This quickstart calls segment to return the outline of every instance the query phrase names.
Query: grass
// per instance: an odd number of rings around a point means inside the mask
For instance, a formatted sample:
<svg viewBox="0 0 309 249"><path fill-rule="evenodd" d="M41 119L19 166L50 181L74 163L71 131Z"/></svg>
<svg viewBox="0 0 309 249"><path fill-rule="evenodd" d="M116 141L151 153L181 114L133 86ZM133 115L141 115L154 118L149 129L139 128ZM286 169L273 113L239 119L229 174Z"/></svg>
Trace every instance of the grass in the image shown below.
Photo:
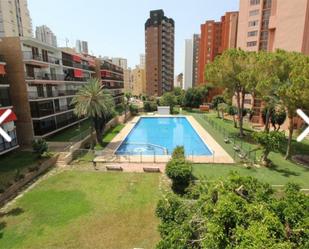
<svg viewBox="0 0 309 249"><path fill-rule="evenodd" d="M143 248L154 248L159 239L157 228L159 221L155 216L155 209L157 202L161 195L158 187L160 178L160 174L107 173L72 171L66 171L50 177L40 183L15 202L2 216L0 226L0 248L21 248L25 249L34 248L106 248L110 249Z"/></svg>
<svg viewBox="0 0 309 249"><path fill-rule="evenodd" d="M33 152L19 151L17 150L4 155L0 157L0 185L5 186L9 183L13 181L16 173L16 171L20 171L20 173L27 172L27 169L32 165L36 163L38 159L36 154L32 153Z"/></svg>
<svg viewBox="0 0 309 249"><path fill-rule="evenodd" d="M77 124L75 125L59 132L52 136L47 139L47 141L54 142L68 142L75 139L78 139L79 135L85 133L88 129L90 134L90 123L89 119L84 121L79 124L81 125Z"/></svg>
<svg viewBox="0 0 309 249"><path fill-rule="evenodd" d="M95 147L96 150L101 150L106 147L109 142L111 142L114 137L122 130L125 125L123 124L119 124L113 128L109 129L104 135L103 138L103 147L98 144Z"/></svg>
<svg viewBox="0 0 309 249"><path fill-rule="evenodd" d="M283 144L279 152L272 152L269 157L272 161L273 166L268 168L263 167L246 169L242 163L238 162L233 165L203 164L194 164L193 171L197 178L205 177L212 180L220 177L224 177L229 174L230 171L237 171L242 175L253 176L264 182L266 182L272 185L283 185L289 182L293 182L297 183L304 188L309 188L309 169L297 164L293 161L284 159L286 144ZM196 118L196 119L216 140L233 158L235 155L232 144L226 144L224 141L224 136L222 132L214 128L203 119L200 114L194 113L188 113ZM233 127L233 122L229 120L224 120L216 118L216 113L212 113L208 114L204 114L217 125L227 130L230 134L235 135L238 133L238 129ZM242 144L243 147L249 150L256 148L257 146L252 140L250 135L253 131L248 124L245 124L245 131L247 135ZM293 153L304 154L308 153L309 149L309 142L305 141L301 143L297 143L294 139L293 144ZM256 156L260 155L259 151Z"/></svg>

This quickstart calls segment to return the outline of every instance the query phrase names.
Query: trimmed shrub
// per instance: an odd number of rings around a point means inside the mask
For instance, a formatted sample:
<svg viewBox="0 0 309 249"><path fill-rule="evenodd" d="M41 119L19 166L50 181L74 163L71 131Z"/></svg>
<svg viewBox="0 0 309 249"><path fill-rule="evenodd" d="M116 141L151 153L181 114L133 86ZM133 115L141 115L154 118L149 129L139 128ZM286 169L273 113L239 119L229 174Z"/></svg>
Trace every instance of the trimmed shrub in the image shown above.
<svg viewBox="0 0 309 249"><path fill-rule="evenodd" d="M177 146L174 150L172 154L172 158L175 159L185 159L185 151L183 146Z"/></svg>
<svg viewBox="0 0 309 249"><path fill-rule="evenodd" d="M129 108L131 115L136 116L138 113L138 106L131 104L129 107Z"/></svg>
<svg viewBox="0 0 309 249"><path fill-rule="evenodd" d="M41 157L44 153L48 151L48 145L46 141L42 139L37 139L39 140L35 140L32 142L32 146L34 153L38 154L40 158L41 158Z"/></svg>
<svg viewBox="0 0 309 249"><path fill-rule="evenodd" d="M144 101L143 103L144 107L144 111L147 112L152 112L157 111L157 103L154 101Z"/></svg>
<svg viewBox="0 0 309 249"><path fill-rule="evenodd" d="M176 158L178 159L173 159L168 162L166 168L166 173L168 177L172 180L172 188L174 192L180 194L184 194L184 193L186 189L190 184L191 176L191 164L183 158Z"/></svg>

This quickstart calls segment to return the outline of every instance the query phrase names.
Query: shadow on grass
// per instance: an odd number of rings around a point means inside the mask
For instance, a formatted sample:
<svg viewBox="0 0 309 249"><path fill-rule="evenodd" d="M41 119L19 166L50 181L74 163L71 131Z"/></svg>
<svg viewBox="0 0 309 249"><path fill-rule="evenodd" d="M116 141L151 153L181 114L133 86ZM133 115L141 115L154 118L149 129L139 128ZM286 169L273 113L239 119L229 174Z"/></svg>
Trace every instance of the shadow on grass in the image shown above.
<svg viewBox="0 0 309 249"><path fill-rule="evenodd" d="M7 212L0 212L0 216L1 218L7 216L17 216L25 212L24 211L22 208L14 208ZM0 224L0 240L3 236L3 231L5 228L7 224L5 221L1 221Z"/></svg>
<svg viewBox="0 0 309 249"><path fill-rule="evenodd" d="M275 171L281 174L285 177L296 176L300 176L301 174L299 173L286 168L279 168L279 166L274 164L271 166L267 168L270 169L268 170Z"/></svg>

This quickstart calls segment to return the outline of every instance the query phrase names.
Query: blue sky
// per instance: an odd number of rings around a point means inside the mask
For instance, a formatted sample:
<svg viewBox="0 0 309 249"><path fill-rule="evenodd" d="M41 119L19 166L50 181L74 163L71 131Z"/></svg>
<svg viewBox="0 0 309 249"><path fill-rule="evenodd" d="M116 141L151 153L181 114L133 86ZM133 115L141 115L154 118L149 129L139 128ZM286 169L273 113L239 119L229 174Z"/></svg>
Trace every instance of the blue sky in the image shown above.
<svg viewBox="0 0 309 249"><path fill-rule="evenodd" d="M149 11L155 9L163 9L166 15L175 20L175 74L183 71L184 59L184 40L191 37L193 33L199 33L200 28L200 24L205 22L205 20L219 20L222 15L227 11L238 10L239 4L239 0L28 0L29 8L34 27L40 25L44 24L50 27L57 36L59 45L65 45L65 38L69 39L69 45L74 47L76 39L87 40L89 44L89 50L96 55L119 57L124 57L128 59L128 64L132 67L139 63L139 54L144 53L144 24L149 15Z"/></svg>

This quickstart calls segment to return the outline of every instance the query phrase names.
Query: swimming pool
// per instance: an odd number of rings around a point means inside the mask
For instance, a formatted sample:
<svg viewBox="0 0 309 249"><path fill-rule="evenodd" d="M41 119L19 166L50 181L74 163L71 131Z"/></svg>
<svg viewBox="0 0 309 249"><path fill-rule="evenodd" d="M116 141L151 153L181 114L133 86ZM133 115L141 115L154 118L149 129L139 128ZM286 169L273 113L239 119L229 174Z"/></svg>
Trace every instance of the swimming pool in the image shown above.
<svg viewBox="0 0 309 249"><path fill-rule="evenodd" d="M117 149L116 154L121 155L141 155L139 154L148 155L170 155L176 146L184 146L186 155L190 155L209 156L213 154L211 150L204 142L189 122L186 117L141 117L125 139Z"/></svg>

